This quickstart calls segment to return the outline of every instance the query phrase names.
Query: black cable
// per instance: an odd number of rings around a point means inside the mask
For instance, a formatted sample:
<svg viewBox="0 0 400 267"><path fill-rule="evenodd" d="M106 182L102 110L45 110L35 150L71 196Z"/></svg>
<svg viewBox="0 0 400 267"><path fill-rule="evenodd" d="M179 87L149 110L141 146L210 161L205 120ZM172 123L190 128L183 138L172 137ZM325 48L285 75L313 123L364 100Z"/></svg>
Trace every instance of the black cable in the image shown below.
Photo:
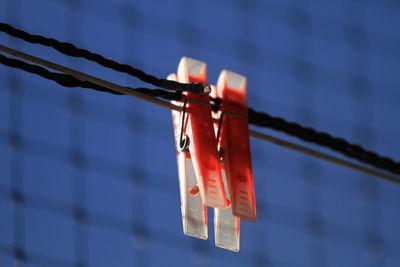
<svg viewBox="0 0 400 267"><path fill-rule="evenodd" d="M304 141L312 143L329 148L346 156L357 160L364 163L390 172L396 174L400 174L400 163L386 157L381 156L374 152L365 149L359 145L352 144L342 138L332 137L329 133L317 132L314 128L305 127L293 122L289 122L282 118L277 117L273 117L265 113L256 111L249 107L248 111L250 124L261 127L270 128L298 138ZM107 88L85 81L81 81L70 75L51 72L44 68L24 62L19 60L8 58L0 54L0 63L12 67L16 68L39 75L44 78L55 81L61 85L68 87L80 87L93 89L98 91L109 92L115 94L119 94ZM168 100L179 100L181 96L180 92L169 92L159 89L135 88L128 88L131 90L135 90L153 97L159 97ZM213 110L218 110L221 103L220 99L210 98Z"/></svg>
<svg viewBox="0 0 400 267"><path fill-rule="evenodd" d="M286 133L287 134L298 138L304 141L312 143L329 148L346 156L357 160L364 163L396 174L400 174L400 163L390 158L381 156L375 152L366 150L366 149L359 145L350 143L343 138L333 137L329 134L324 132L318 132L312 128L302 126L294 122L289 122L282 118L277 117L273 117L265 113L255 111L251 108L248 109L249 115L249 123L256 126L269 128Z"/></svg>
<svg viewBox="0 0 400 267"><path fill-rule="evenodd" d="M9 58L1 54L0 55L0 63L10 67L17 68L25 71L31 73L36 74L46 79L54 81L59 84L66 87L79 87L91 89L98 91L106 92L117 95L125 95L122 93L120 93L101 86L88 81L82 81L70 75L52 72L42 67L36 65L30 64L20 60ZM180 100L181 96L180 92L170 92L159 89L138 88L134 88L126 87L130 90L137 91L141 93L145 94L149 96L162 98L168 100Z"/></svg>
<svg viewBox="0 0 400 267"><path fill-rule="evenodd" d="M65 42L61 42L55 39L33 34L17 29L10 25L5 23L0 23L0 31L16 38L21 39L29 43L38 44L53 48L58 51L66 55L70 56L83 58L95 62L104 67L112 69L116 71L125 73L135 77L145 82L168 90L177 91L188 91L196 93L208 93L210 89L209 85L204 85L200 83L191 83L187 84L165 79L160 79L154 76L147 74L141 70L126 64L122 64L110 59L108 59L99 54L91 52L85 49L78 48L73 44Z"/></svg>

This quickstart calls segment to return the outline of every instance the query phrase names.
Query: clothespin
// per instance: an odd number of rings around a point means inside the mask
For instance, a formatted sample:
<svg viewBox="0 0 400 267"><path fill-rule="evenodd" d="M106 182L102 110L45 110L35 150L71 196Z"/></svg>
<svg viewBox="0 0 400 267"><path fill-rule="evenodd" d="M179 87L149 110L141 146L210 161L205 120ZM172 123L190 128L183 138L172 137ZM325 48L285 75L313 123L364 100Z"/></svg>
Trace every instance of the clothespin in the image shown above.
<svg viewBox="0 0 400 267"><path fill-rule="evenodd" d="M230 200L234 215L252 222L256 222L256 207L253 176L252 170L248 123L248 112L246 90L246 78L243 76L230 71L225 70L220 73L217 85L217 95L221 100L221 105L219 111L219 125L217 134L218 144L224 170L226 174L230 195Z"/></svg>
<svg viewBox="0 0 400 267"><path fill-rule="evenodd" d="M204 239L208 239L207 214L207 206L214 207L225 208L227 205L226 195L222 179L216 140L208 95L202 95L184 91L181 102L174 101L173 103L182 107L182 111L172 111L176 148L178 167L181 202L181 209L184 234ZM176 80L183 83L196 82L207 84L207 71L205 63L189 58L183 57L179 63L177 75L171 74L167 79Z"/></svg>
<svg viewBox="0 0 400 267"><path fill-rule="evenodd" d="M215 244L220 247L234 251L239 251L240 243L240 217L255 222L255 200L250 153L247 113L246 92L246 80L243 76L225 70L220 75L216 89L212 90L212 96L222 98L222 104L218 112L211 112L210 100L208 95L202 95L184 91L181 101L172 101L176 105L182 106L182 111L172 111L178 167L181 202L181 209L184 234L203 239L208 239L207 214L207 206L214 207ZM184 56L179 63L177 75L173 74L169 75L168 79L178 81L183 83L196 82L207 84L207 71L205 63Z"/></svg>
<svg viewBox="0 0 400 267"><path fill-rule="evenodd" d="M256 218L256 212L254 186L252 172L248 125L246 91L246 77L227 70L223 70L220 75L216 87L211 92L212 97L221 99L221 103L219 111L212 113L216 123L214 125L217 136L218 148L220 157L221 169L229 204L226 209L214 208L215 242L217 246L235 251L239 251L240 247L240 218L255 222Z"/></svg>

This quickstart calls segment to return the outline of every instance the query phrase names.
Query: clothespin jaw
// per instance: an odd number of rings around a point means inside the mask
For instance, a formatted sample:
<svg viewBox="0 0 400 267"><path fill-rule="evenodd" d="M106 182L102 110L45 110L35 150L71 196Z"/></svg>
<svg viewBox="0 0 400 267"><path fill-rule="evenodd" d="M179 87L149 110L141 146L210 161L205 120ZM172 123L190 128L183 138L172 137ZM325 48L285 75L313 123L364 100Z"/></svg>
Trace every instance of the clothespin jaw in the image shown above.
<svg viewBox="0 0 400 267"><path fill-rule="evenodd" d="M217 95L221 98L220 117L218 143L222 154L223 162L229 189L231 203L234 215L247 220L254 222L256 221L256 208L254 186L252 171L251 156L247 115L248 117L246 90L246 78L243 76L230 71L225 70L220 73L217 85Z"/></svg>
<svg viewBox="0 0 400 267"><path fill-rule="evenodd" d="M225 208L227 205L226 195L222 179L217 148L217 144L211 114L211 109L208 95L202 95L189 92L184 92L182 96L182 101L175 101L173 103L182 107L182 111L172 111L177 157L180 189L182 218L184 234L204 239L208 239L207 216L207 206ZM198 82L207 84L206 64L202 62L189 58L183 57L179 63L177 75L171 74L168 79L175 80L183 83Z"/></svg>
<svg viewBox="0 0 400 267"><path fill-rule="evenodd" d="M222 248L237 252L240 250L240 218L233 215L232 208L230 204L226 209L218 208L214 208L214 221L215 245ZM229 192L229 187L226 179L226 175L224 170L222 170L224 181L224 186L228 194ZM228 195L228 200L230 199Z"/></svg>

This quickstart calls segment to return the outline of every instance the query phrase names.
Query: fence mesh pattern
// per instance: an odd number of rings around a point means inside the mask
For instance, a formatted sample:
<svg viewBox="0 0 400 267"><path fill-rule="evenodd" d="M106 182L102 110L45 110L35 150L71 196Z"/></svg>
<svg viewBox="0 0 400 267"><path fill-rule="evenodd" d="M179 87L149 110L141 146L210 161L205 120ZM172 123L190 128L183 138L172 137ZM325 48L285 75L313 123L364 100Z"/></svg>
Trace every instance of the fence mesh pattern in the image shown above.
<svg viewBox="0 0 400 267"><path fill-rule="evenodd" d="M35 76L0 66L0 266L279 266L400 266L400 248L400 187L255 139L251 140L258 215L258 223L242 222L241 253L234 253L214 247L212 217L210 209L209 241L185 237L182 232L176 162L170 111L126 96L116 96L74 88L65 88ZM180 56L189 56L207 62L210 82L215 83L221 69L229 69L248 77L248 103L254 108L332 133L396 159L400 158L399 98L400 1L244 1L226 1L34 0L3 0L0 4L0 19L27 31L67 41L117 60L139 67L159 77L175 72ZM133 87L145 86L136 80L81 60L63 56L50 49L17 41L2 34L0 38L2 44L48 59L108 80ZM281 134L265 130L272 135L295 141Z"/></svg>

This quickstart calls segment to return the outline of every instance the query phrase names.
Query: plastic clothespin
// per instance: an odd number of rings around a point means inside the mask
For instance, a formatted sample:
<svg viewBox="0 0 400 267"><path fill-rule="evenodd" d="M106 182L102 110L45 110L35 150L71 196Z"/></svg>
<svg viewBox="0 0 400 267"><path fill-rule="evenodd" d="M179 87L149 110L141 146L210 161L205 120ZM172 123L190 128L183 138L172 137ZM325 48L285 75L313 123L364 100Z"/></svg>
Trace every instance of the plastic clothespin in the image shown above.
<svg viewBox="0 0 400 267"><path fill-rule="evenodd" d="M214 125L217 136L218 147L221 163L221 169L224 181L225 189L228 195L228 200L230 204L227 209L214 208L215 241L216 245L233 251L239 251L240 247L240 217L254 222L256 215L255 198L251 162L248 126L246 92L246 78L243 76L230 71L224 70L220 75L217 84L217 89L213 88L211 96L222 99L220 109L212 114L216 122Z"/></svg>
<svg viewBox="0 0 400 267"><path fill-rule="evenodd" d="M208 239L207 214L207 206L222 208L226 208L228 204L221 173L218 153L217 148L217 142L214 129L210 103L208 95L202 95L189 92L184 92L182 96L182 101L173 103L182 107L182 111L172 111L178 167L181 203L181 209L184 234L203 239ZM168 79L178 81L183 83L196 82L207 84L207 71L205 63L189 58L183 57L179 63L177 75L173 74L169 75Z"/></svg>
<svg viewBox="0 0 400 267"><path fill-rule="evenodd" d="M218 149L220 157L220 162L224 185L225 190L227 194L228 203L228 207L226 209L214 208L214 221L215 245L222 248L237 252L240 250L240 217L234 216L230 200L230 191L223 162L222 152L221 145L219 141L219 130L221 126L220 122L220 117L222 112L219 110L213 113L214 123L214 127L216 135L217 135ZM215 98L219 97L215 86L212 86L211 94L210 95Z"/></svg>
<svg viewBox="0 0 400 267"><path fill-rule="evenodd" d="M219 112L219 122L217 138L223 166L228 186L233 215L253 222L256 222L256 207L250 148L248 121L248 112L246 92L246 78L243 76L230 71L225 70L220 73L217 85L217 96L222 100Z"/></svg>

